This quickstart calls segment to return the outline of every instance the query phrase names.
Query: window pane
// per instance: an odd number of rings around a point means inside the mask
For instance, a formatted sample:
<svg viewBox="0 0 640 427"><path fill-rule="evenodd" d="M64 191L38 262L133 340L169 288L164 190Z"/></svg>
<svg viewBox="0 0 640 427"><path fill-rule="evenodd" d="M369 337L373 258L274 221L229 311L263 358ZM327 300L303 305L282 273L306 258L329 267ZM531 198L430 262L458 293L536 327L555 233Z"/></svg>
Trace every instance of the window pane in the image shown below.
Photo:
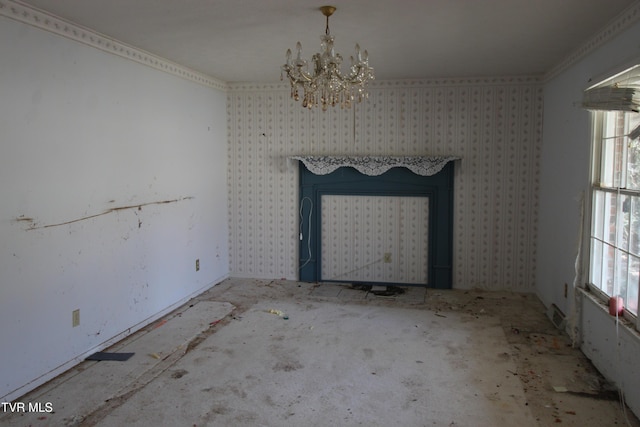
<svg viewBox="0 0 640 427"><path fill-rule="evenodd" d="M627 169L626 188L633 189L637 190L640 189L640 141L637 139L628 142L628 150L627 154L628 158L627 163Z"/></svg>
<svg viewBox="0 0 640 427"><path fill-rule="evenodd" d="M602 265L603 243L600 241L592 238L591 243L591 252L590 275L590 282L599 289L603 290L602 285Z"/></svg>
<svg viewBox="0 0 640 427"><path fill-rule="evenodd" d="M620 186L621 170L619 151L617 142L620 138L604 139L602 147L603 151L601 173L601 180L600 184L604 187L613 188Z"/></svg>
<svg viewBox="0 0 640 427"><path fill-rule="evenodd" d="M631 203L630 222L630 244L629 251L633 254L640 256L640 197L636 196L630 196Z"/></svg>
<svg viewBox="0 0 640 427"><path fill-rule="evenodd" d="M614 295L614 282L615 260L615 249L613 246L605 244L603 245L602 262L602 280L600 284L600 289L608 295Z"/></svg>
<svg viewBox="0 0 640 427"><path fill-rule="evenodd" d="M628 134L632 131L639 125L640 125L640 114L636 113L625 113L625 122L626 128L624 134Z"/></svg>
<svg viewBox="0 0 640 427"><path fill-rule="evenodd" d="M618 249L615 251L616 253L615 282L613 292L609 295L618 296L625 296L627 293L628 265L628 254Z"/></svg>
<svg viewBox="0 0 640 427"><path fill-rule="evenodd" d="M623 296L626 308L632 313L636 315L638 314L638 292L640 273L640 258L635 256L630 256L629 271L626 296Z"/></svg>
<svg viewBox="0 0 640 427"><path fill-rule="evenodd" d="M603 127L602 154L601 163L601 185L606 187L615 188L621 186L623 174L625 143L625 115L621 112L608 112L603 115L604 122Z"/></svg>
<svg viewBox="0 0 640 427"><path fill-rule="evenodd" d="M595 190L594 193L593 220L593 226L592 235L599 239L603 240L604 221L604 217L603 215L605 207L605 193L601 191Z"/></svg>
<svg viewBox="0 0 640 427"><path fill-rule="evenodd" d="M624 134L624 113L617 111L611 111L609 112L605 112L603 118L604 119L603 126L603 139L612 138L620 136Z"/></svg>
<svg viewBox="0 0 640 427"><path fill-rule="evenodd" d="M618 207L617 224L616 226L617 234L615 245L625 251L628 251L629 243L629 236L630 202L631 200L629 196L625 195L618 195L617 198L620 204Z"/></svg>
<svg viewBox="0 0 640 427"><path fill-rule="evenodd" d="M616 235L616 229L617 197L617 193L605 193L604 207L603 211L604 221L603 240L608 243L615 244L617 236Z"/></svg>

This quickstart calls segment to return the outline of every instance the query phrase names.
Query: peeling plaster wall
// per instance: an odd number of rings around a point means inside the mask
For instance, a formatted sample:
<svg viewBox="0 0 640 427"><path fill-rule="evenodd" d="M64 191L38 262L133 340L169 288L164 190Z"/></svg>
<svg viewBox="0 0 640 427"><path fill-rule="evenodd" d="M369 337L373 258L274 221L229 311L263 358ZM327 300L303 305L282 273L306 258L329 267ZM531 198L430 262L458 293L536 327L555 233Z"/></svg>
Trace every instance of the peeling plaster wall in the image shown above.
<svg viewBox="0 0 640 427"><path fill-rule="evenodd" d="M141 327L228 276L227 162L226 94L0 16L0 285L0 342L3 350L0 368L0 401L16 398L82 360L87 355ZM72 328L72 311L80 309L80 325ZM200 259L200 272L195 270L195 259Z"/></svg>
<svg viewBox="0 0 640 427"><path fill-rule="evenodd" d="M615 324L603 308L586 299L582 293L573 291L573 284L576 277L576 260L582 220L581 205L584 198L588 197L591 142L590 138L591 126L589 113L579 107L583 91L590 85L589 80L610 72L635 58L640 62L640 23L636 23L614 39L598 48L571 67L545 84L544 92L544 122L541 171L540 205L538 243L537 292L545 305L556 304L568 317L570 327L576 327L582 335L582 349L600 370L624 389L627 402L636 414L640 414L640 397L635 386L640 383L640 372L636 363L627 356L640 354L640 340L635 333L618 334ZM581 283L588 280L586 266L584 273L576 282ZM564 296L564 283L568 285L568 295ZM620 346L614 344L619 336L621 340ZM576 307L582 307L582 314ZM588 226L588 216L584 223Z"/></svg>

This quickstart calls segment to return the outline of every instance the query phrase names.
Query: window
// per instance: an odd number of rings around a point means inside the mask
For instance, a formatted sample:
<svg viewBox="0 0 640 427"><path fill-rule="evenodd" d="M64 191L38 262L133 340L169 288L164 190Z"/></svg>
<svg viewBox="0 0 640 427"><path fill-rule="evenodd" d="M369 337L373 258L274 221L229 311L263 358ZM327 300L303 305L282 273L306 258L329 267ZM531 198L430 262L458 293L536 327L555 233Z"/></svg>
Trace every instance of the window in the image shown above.
<svg viewBox="0 0 640 427"><path fill-rule="evenodd" d="M619 296L623 298L626 312L637 317L640 273L640 141L637 135L640 126L636 90L640 81L640 66L626 72L613 83L609 81L597 87L599 106L586 101L594 101L593 93L588 90L585 96L585 107L593 110L593 127L592 222L590 232L590 255L589 282L607 296ZM621 101L619 89L627 90L629 98Z"/></svg>

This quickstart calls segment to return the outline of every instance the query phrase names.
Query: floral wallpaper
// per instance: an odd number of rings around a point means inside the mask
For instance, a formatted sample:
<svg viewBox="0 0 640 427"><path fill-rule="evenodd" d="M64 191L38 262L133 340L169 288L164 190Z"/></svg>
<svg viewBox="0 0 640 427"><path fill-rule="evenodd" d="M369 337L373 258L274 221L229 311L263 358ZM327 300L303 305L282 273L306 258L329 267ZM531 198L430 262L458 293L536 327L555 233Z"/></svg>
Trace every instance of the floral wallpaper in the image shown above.
<svg viewBox="0 0 640 427"><path fill-rule="evenodd" d="M229 172L230 264L231 275L238 277L298 279L297 267L299 236L298 164L286 157L300 155L382 155L399 156L428 155L461 157L456 163L454 194L454 288L508 289L518 291L533 291L535 279L537 216L542 115L542 83L534 77L506 77L496 78L380 81L371 86L369 99L351 109L308 110L292 100L288 86L265 84L231 84L228 93Z"/></svg>
<svg viewBox="0 0 640 427"><path fill-rule="evenodd" d="M373 196L337 195L323 195L321 205L321 248L322 280L378 282L419 284L427 283L429 198L423 197Z"/></svg>

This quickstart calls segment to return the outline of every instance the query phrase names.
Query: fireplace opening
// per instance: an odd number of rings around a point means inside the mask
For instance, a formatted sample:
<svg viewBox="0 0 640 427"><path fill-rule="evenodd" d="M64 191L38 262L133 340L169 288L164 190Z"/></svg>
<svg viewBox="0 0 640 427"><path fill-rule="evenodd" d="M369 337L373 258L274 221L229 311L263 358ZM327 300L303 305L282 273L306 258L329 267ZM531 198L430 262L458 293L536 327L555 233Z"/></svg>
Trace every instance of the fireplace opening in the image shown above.
<svg viewBox="0 0 640 427"><path fill-rule="evenodd" d="M378 282L404 284L426 284L428 275L429 235L428 231L430 198L421 196L323 194L321 198L320 219L320 281L334 281L358 283Z"/></svg>

